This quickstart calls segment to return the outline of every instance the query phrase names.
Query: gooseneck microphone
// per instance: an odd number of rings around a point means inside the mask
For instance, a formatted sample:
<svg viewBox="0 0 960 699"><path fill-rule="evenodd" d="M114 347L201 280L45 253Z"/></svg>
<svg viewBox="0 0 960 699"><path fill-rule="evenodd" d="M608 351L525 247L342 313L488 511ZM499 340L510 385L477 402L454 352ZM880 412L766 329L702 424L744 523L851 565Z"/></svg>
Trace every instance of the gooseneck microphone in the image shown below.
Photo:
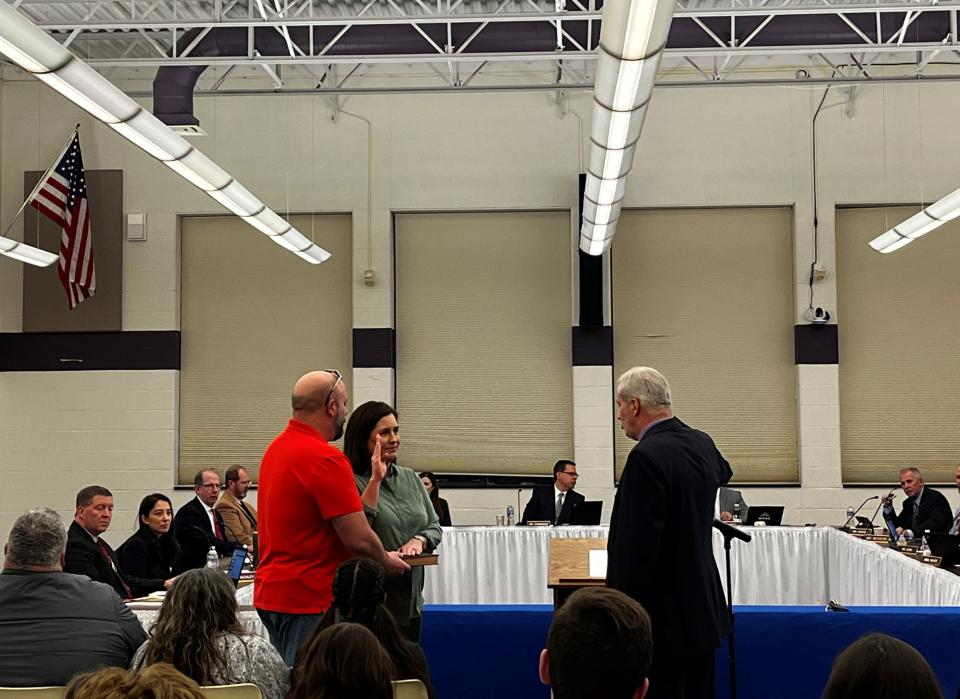
<svg viewBox="0 0 960 699"><path fill-rule="evenodd" d="M884 501L892 497L894 492L900 485L895 485L887 494L881 501L878 505L873 515L870 520L872 525L876 517L884 503Z"/></svg>
<svg viewBox="0 0 960 699"><path fill-rule="evenodd" d="M849 527L851 523L856 520L856 516L869 501L879 498L878 494L867 498L863 502L848 519L843 527Z"/></svg>

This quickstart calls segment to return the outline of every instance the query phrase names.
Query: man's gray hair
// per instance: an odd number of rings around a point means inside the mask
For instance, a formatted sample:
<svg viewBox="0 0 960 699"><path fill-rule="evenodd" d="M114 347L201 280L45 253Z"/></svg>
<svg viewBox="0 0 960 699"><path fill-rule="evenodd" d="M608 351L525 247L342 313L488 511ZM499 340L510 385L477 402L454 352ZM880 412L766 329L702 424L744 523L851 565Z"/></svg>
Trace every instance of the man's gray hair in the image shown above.
<svg viewBox="0 0 960 699"><path fill-rule="evenodd" d="M54 566L60 564L62 555L65 549L67 537L64 522L58 513L48 508L41 508L28 511L17 518L9 534L6 557L9 562L19 566Z"/></svg>
<svg viewBox="0 0 960 699"><path fill-rule="evenodd" d="M914 467L905 466L900 469L899 475L903 476L902 475L908 472L913 472L917 479L923 479L920 471L918 468Z"/></svg>
<svg viewBox="0 0 960 699"><path fill-rule="evenodd" d="M670 387L665 377L656 370L649 367L634 367L622 374L617 381L616 391L618 396L625 400L637 398L643 408L671 407Z"/></svg>

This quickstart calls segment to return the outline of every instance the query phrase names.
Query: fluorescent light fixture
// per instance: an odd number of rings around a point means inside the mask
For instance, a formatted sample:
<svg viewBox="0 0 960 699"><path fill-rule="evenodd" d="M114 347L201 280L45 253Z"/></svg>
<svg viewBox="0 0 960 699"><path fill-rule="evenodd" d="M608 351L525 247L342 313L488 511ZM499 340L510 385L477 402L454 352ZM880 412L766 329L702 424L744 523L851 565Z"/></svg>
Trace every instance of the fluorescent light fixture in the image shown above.
<svg viewBox="0 0 960 699"><path fill-rule="evenodd" d="M179 160L164 161L165 165L200 189L208 192L222 189L228 185L233 179L229 174L198 150L194 148Z"/></svg>
<svg viewBox="0 0 960 699"><path fill-rule="evenodd" d="M291 230L291 225L285 220L269 208L265 208L253 217L242 217L245 221L262 232L271 237L283 234Z"/></svg>
<svg viewBox="0 0 960 699"><path fill-rule="evenodd" d="M620 59L607 53L601 47L598 52L594 94L596 100L613 111L632 111L648 100L653 90L659 59L659 55L643 60L633 61Z"/></svg>
<svg viewBox="0 0 960 699"><path fill-rule="evenodd" d="M668 0L613 0L604 3L602 16L600 44L607 52L625 59L634 60L642 59L661 51L666 43L672 17L674 3Z"/></svg>
<svg viewBox="0 0 960 699"><path fill-rule="evenodd" d="M302 251L307 249L313 244L296 229L292 229L282 234L270 238L277 244L291 251L296 252Z"/></svg>
<svg viewBox="0 0 960 699"><path fill-rule="evenodd" d="M142 107L78 58L74 59L55 72L36 74L37 78L86 111L102 122L110 124L125 121L134 117Z"/></svg>
<svg viewBox="0 0 960 699"><path fill-rule="evenodd" d="M243 218L255 216L265 209L265 205L244 187L233 179L223 190L207 192L209 195L235 214Z"/></svg>
<svg viewBox="0 0 960 699"><path fill-rule="evenodd" d="M581 229L580 248L585 252L592 255L599 255L608 249L612 241L615 228L613 224L602 225L584 221Z"/></svg>
<svg viewBox="0 0 960 699"><path fill-rule="evenodd" d="M960 189L954 191L927 207L927 211L931 217L944 222L949 221L960 215Z"/></svg>
<svg viewBox="0 0 960 699"><path fill-rule="evenodd" d="M0 254L4 255L22 262L34 265L40 267L47 267L58 261L58 255L5 237L0 237Z"/></svg>
<svg viewBox="0 0 960 699"><path fill-rule="evenodd" d="M315 245L312 245L305 250L299 250L294 253L311 264L319 264L325 261L331 257L331 253Z"/></svg>
<svg viewBox="0 0 960 699"><path fill-rule="evenodd" d="M646 109L645 105L632 112L614 112L607 109L598 102L594 102L592 111L591 140L594 144L611 149L621 149L635 144L639 139L644 120Z"/></svg>
<svg viewBox="0 0 960 699"><path fill-rule="evenodd" d="M586 173L585 190L585 197L598 204L603 205L609 205L623 198L625 189L625 178L621 178L616 180L605 180L601 179L591 172Z"/></svg>
<svg viewBox="0 0 960 699"><path fill-rule="evenodd" d="M614 222L618 220L621 210L620 202L616 202L611 205L598 205L586 199L584 199L582 214L584 220L596 225L606 225Z"/></svg>
<svg viewBox="0 0 960 699"><path fill-rule="evenodd" d="M912 242L912 239L904 237L896 233L895 230L890 230L870 241L869 245L875 250L882 253L887 253L892 252Z"/></svg>
<svg viewBox="0 0 960 699"><path fill-rule="evenodd" d="M25 70L33 74L57 70L71 60L72 54L58 42L47 35L29 20L14 9L10 4L3 2L0 6L0 51Z"/></svg>
<svg viewBox="0 0 960 699"><path fill-rule="evenodd" d="M617 149L591 148L589 155L589 161L588 172L593 174L604 180L616 180L624 177L632 169L635 148L634 144L625 149Z"/></svg>
<svg viewBox="0 0 960 699"><path fill-rule="evenodd" d="M156 159L163 161L179 160L188 154L193 147L185 139L174 133L164 124L150 113L142 109L134 117L125 122L107 124L112 128Z"/></svg>

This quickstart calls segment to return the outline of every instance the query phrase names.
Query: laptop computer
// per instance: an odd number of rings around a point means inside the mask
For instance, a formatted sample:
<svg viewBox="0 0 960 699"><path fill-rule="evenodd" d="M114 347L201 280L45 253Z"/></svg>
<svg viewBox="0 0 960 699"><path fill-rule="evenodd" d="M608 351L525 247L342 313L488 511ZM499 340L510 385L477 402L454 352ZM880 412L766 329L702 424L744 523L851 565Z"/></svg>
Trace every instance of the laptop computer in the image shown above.
<svg viewBox="0 0 960 699"><path fill-rule="evenodd" d="M574 525L589 526L599 525L600 523L603 501L585 501L573 503L570 524Z"/></svg>
<svg viewBox="0 0 960 699"><path fill-rule="evenodd" d="M228 575L237 588L247 556L247 550L245 546L238 546L234 551L227 571Z"/></svg>
<svg viewBox="0 0 960 699"><path fill-rule="evenodd" d="M778 526L781 524L784 510L784 506L772 506L750 505L748 509L747 520L743 523L747 526L755 526L758 522L762 522L766 526Z"/></svg>

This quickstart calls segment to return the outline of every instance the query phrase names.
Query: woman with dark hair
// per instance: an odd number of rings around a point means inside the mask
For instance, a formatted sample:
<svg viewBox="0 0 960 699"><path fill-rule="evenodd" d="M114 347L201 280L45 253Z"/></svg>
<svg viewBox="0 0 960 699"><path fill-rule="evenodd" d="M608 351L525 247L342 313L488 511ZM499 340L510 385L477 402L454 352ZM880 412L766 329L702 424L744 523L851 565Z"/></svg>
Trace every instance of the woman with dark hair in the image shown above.
<svg viewBox="0 0 960 699"><path fill-rule="evenodd" d="M910 645L898 639L879 633L872 633L862 637L849 646L837 658L821 699L901 699L906 696L915 699L943 699L943 695L937 678L927 661Z"/></svg>
<svg viewBox="0 0 960 699"><path fill-rule="evenodd" d="M386 582L384 568L378 563L368 558L352 558L342 563L337 569L333 584L333 600L330 608L324 613L307 645L323 630L340 623L349 622L361 624L371 631L386 651L396 669L397 679L417 679L424 683L431 699L435 696L429 677L427 662L424 653L418 644L404 638L393 616L384 605ZM305 653L302 649L295 666L299 668L305 661Z"/></svg>
<svg viewBox="0 0 960 699"><path fill-rule="evenodd" d="M234 587L226 575L218 570L202 568L183 572L167 594L149 638L136 652L131 662L131 670L136 671L156 663L168 663L201 685L216 685L251 683L256 684L265 699L282 699L288 687L289 671L276 649L263 638L245 634L237 619L237 606Z"/></svg>
<svg viewBox="0 0 960 699"><path fill-rule="evenodd" d="M171 500L165 494L153 493L142 498L138 512L138 530L118 548L117 553L121 570L125 575L139 578L160 579L165 580L171 577L173 563L178 548L175 539L170 530L173 520L173 512Z"/></svg>
<svg viewBox="0 0 960 699"><path fill-rule="evenodd" d="M415 555L431 552L440 544L442 533L437 514L415 471L396 465L400 438L397 412L387 403L372 401L358 406L351 415L345 431L344 451L351 463L367 519L387 550L397 551L402 555ZM386 588L386 605L409 640L419 643L422 621L424 573L423 566L413 566L409 572L389 579Z"/></svg>
<svg viewBox="0 0 960 699"><path fill-rule="evenodd" d="M287 699L392 699L393 693L391 682L395 677L395 670L386 652L371 632L362 625L344 622L315 633L300 649Z"/></svg>
<svg viewBox="0 0 960 699"><path fill-rule="evenodd" d="M419 473L419 477L430 498L431 503L439 519L439 523L441 527L452 526L451 518L448 504L446 500L439 497L439 486L436 482L436 478L433 472L427 471Z"/></svg>

